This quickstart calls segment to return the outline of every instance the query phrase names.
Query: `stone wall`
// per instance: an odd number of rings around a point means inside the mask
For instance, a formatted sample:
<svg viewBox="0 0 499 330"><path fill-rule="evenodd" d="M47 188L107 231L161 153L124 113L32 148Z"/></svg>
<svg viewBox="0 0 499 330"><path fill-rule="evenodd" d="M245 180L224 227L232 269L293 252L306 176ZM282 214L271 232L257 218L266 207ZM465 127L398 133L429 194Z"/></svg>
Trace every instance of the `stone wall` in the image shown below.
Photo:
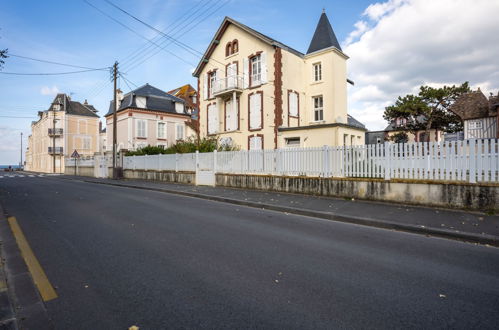
<svg viewBox="0 0 499 330"><path fill-rule="evenodd" d="M181 183L186 183L195 184L195 172L186 172L164 171L142 170L135 170L127 169L123 171L124 178L129 179L134 179L149 180L170 182Z"/></svg>
<svg viewBox="0 0 499 330"><path fill-rule="evenodd" d="M65 166L65 171L63 172L67 175L74 175L91 177L95 177L94 171L94 167L92 166L79 166L78 165L77 170L75 175L75 167L73 166Z"/></svg>
<svg viewBox="0 0 499 330"><path fill-rule="evenodd" d="M291 177L260 175L248 175L216 174L216 186L264 190L325 196L351 198L402 203L409 204L451 208L472 209L483 211L499 210L499 185L484 185L436 182L425 182L409 180L398 180L386 181L379 179L340 179L304 177Z"/></svg>

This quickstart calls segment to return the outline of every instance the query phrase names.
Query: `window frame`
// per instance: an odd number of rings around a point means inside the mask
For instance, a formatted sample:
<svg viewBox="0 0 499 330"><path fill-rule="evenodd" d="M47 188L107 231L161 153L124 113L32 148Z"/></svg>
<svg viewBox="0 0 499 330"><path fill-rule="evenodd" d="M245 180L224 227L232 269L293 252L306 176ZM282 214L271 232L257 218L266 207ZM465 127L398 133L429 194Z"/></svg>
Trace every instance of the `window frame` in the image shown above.
<svg viewBox="0 0 499 330"><path fill-rule="evenodd" d="M175 126L175 140L177 141L181 141L185 140L185 124L183 123L176 123ZM179 140L178 136L180 126L182 129L182 136Z"/></svg>
<svg viewBox="0 0 499 330"><path fill-rule="evenodd" d="M312 64L313 66L313 81L316 82L322 82L322 62L317 62Z"/></svg>
<svg viewBox="0 0 499 330"><path fill-rule="evenodd" d="M313 116L314 122L320 122L324 121L324 102L323 95L312 96L312 102ZM316 100L320 100L319 99L321 100L321 105L320 107L316 107ZM320 115L320 119L317 119L318 115L317 117L318 112Z"/></svg>
<svg viewBox="0 0 499 330"><path fill-rule="evenodd" d="M262 58L261 53L259 53L249 58L249 62L250 80L250 87L253 87L262 85L262 74L263 70L262 65ZM254 68L254 64L257 64L257 68L259 69L259 73L256 75L260 75L258 80L253 79L255 78Z"/></svg>
<svg viewBox="0 0 499 330"><path fill-rule="evenodd" d="M157 127L157 138L160 139L166 139L167 135L167 123L163 121L158 121L157 124L156 129ZM160 128L159 130L160 125L164 125L163 136L160 136Z"/></svg>

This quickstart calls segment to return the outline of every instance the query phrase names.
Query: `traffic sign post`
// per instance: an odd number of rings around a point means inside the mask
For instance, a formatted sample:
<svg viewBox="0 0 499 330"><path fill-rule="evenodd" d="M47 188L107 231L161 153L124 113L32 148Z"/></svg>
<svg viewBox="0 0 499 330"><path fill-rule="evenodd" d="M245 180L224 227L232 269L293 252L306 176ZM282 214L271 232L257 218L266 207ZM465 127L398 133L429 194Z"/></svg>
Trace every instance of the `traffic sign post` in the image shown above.
<svg viewBox="0 0 499 330"><path fill-rule="evenodd" d="M75 177L77 174L77 159L81 157L80 156L76 149L75 149L71 155L72 159L73 157L75 161L74 170Z"/></svg>

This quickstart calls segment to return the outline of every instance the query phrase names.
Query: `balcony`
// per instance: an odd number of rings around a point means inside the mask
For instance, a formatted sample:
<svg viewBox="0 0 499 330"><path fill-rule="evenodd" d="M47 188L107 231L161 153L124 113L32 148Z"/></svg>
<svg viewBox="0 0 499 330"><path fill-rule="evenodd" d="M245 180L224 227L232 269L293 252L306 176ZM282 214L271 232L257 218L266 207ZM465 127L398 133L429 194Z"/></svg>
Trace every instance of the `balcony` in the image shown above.
<svg viewBox="0 0 499 330"><path fill-rule="evenodd" d="M52 148L54 147L48 147L48 153L51 154L57 154L62 155L63 153L63 147L58 147Z"/></svg>
<svg viewBox="0 0 499 330"><path fill-rule="evenodd" d="M215 80L212 87L212 96L216 97L225 95L230 94L234 92L241 93L243 89L243 76L230 76L232 77L227 77Z"/></svg>
<svg viewBox="0 0 499 330"><path fill-rule="evenodd" d="M58 128L52 129L54 128L48 128L48 135L51 136L59 136L63 135L63 130L62 128Z"/></svg>

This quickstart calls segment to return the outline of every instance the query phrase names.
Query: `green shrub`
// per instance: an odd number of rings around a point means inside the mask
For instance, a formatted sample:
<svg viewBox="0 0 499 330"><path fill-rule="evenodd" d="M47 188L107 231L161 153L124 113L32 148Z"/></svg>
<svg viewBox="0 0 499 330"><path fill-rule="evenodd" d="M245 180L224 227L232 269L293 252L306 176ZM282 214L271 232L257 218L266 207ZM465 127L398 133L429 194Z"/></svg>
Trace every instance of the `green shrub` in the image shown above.
<svg viewBox="0 0 499 330"><path fill-rule="evenodd" d="M220 151L236 151L241 149L237 146L227 145L220 145L216 138L211 138L195 139L189 138L183 141L179 141L175 144L165 149L161 147L151 146L150 145L135 151L130 151L126 152L125 156L136 156L149 155L164 154L187 153L195 153L197 149L200 153L211 152L215 150Z"/></svg>

